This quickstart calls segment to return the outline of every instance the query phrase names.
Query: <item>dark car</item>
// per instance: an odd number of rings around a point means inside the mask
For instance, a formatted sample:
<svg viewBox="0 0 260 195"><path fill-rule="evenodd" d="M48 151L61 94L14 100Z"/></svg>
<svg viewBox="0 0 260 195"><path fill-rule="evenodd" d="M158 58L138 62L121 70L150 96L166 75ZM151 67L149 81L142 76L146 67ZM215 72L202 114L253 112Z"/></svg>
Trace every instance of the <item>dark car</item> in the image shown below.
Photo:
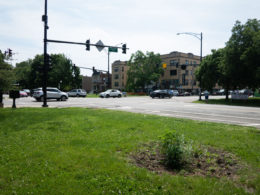
<svg viewBox="0 0 260 195"><path fill-rule="evenodd" d="M150 93L150 97L155 98L155 97L162 98L169 97L167 98L172 98L173 94L169 91L171 90L156 90Z"/></svg>

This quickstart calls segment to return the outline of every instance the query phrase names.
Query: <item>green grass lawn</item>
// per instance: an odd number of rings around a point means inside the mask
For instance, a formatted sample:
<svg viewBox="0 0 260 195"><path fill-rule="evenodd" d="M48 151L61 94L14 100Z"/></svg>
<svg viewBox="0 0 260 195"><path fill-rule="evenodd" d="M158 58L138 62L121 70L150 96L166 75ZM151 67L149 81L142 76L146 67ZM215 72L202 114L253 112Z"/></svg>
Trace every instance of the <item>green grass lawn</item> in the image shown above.
<svg viewBox="0 0 260 195"><path fill-rule="evenodd" d="M260 131L256 128L196 121L148 115L106 110L94 109L72 108L57 109L49 108L23 108L19 109L0 109L0 194L135 194L246 194L246 190L260 195ZM166 173L162 174L157 174L146 169L138 167L131 162L129 155L137 150L142 144L157 141L165 133L173 130L177 131L195 143L218 148L234 154L245 166L239 173L239 177L234 180L226 178L174 175Z"/></svg>
<svg viewBox="0 0 260 195"><path fill-rule="evenodd" d="M87 97L85 98L98 98L99 96L99 94L95 95L97 94L87 94Z"/></svg>
<svg viewBox="0 0 260 195"><path fill-rule="evenodd" d="M209 99L207 103L205 100L199 101L198 100L193 102L194 103L199 103L218 104L224 105L241 106L245 106L256 107L260 107L260 97L252 97L247 100L234 100L228 99L230 100L220 99Z"/></svg>

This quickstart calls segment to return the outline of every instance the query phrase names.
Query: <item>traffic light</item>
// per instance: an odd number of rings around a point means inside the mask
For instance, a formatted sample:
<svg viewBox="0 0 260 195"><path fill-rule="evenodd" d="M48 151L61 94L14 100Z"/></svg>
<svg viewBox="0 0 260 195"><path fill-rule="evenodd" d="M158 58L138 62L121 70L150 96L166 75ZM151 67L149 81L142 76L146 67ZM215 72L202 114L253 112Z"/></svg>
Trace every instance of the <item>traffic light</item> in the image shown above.
<svg viewBox="0 0 260 195"><path fill-rule="evenodd" d="M122 53L125 54L126 54L126 44L123 44L122 47Z"/></svg>
<svg viewBox="0 0 260 195"><path fill-rule="evenodd" d="M90 42L89 38L86 42L86 50L89 51L90 49Z"/></svg>
<svg viewBox="0 0 260 195"><path fill-rule="evenodd" d="M11 57L12 57L12 51L9 47L8 52L8 56Z"/></svg>
<svg viewBox="0 0 260 195"><path fill-rule="evenodd" d="M92 72L96 72L96 70L94 66L93 66L92 70L94 71Z"/></svg>
<svg viewBox="0 0 260 195"><path fill-rule="evenodd" d="M47 69L48 71L52 69L53 68L52 59L51 61L51 57L48 53L47 56L46 60L47 64Z"/></svg>

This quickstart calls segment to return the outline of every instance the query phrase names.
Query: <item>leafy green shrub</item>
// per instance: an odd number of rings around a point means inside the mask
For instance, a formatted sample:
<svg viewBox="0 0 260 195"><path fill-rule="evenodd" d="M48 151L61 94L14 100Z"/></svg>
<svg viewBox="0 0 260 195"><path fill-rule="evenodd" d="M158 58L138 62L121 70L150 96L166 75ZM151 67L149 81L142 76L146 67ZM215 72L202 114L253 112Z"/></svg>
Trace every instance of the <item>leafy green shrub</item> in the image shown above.
<svg viewBox="0 0 260 195"><path fill-rule="evenodd" d="M169 167L174 169L178 169L182 168L185 164L189 163L192 157L192 151L193 153L191 142L186 141L183 134L181 134L181 135L175 132L171 132L166 134L162 137L162 151L166 158L166 163Z"/></svg>

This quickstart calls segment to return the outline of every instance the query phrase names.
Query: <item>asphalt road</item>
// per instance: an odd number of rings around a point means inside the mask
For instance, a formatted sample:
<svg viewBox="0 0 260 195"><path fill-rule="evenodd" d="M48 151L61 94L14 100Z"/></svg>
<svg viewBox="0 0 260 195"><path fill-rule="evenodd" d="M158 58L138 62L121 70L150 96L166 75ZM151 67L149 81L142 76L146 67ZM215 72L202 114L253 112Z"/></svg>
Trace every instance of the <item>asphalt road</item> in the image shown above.
<svg viewBox="0 0 260 195"><path fill-rule="evenodd" d="M124 97L122 98L69 98L69 100L64 102L53 100L48 101L48 106L61 108L66 107L78 107L101 108L139 113L151 114L170 117L185 118L196 120L240 125L247 126L251 126L260 129L260 108L251 107L231 106L220 105L204 104L196 104L191 102L198 99L198 97L174 97L171 99L153 99L149 97ZM43 102L36 102L32 97L28 97L24 98L17 99L16 104L17 108L22 107L41 107ZM4 107L12 107L12 100L5 97L4 100ZM224 98L220 96L211 97L209 98Z"/></svg>

